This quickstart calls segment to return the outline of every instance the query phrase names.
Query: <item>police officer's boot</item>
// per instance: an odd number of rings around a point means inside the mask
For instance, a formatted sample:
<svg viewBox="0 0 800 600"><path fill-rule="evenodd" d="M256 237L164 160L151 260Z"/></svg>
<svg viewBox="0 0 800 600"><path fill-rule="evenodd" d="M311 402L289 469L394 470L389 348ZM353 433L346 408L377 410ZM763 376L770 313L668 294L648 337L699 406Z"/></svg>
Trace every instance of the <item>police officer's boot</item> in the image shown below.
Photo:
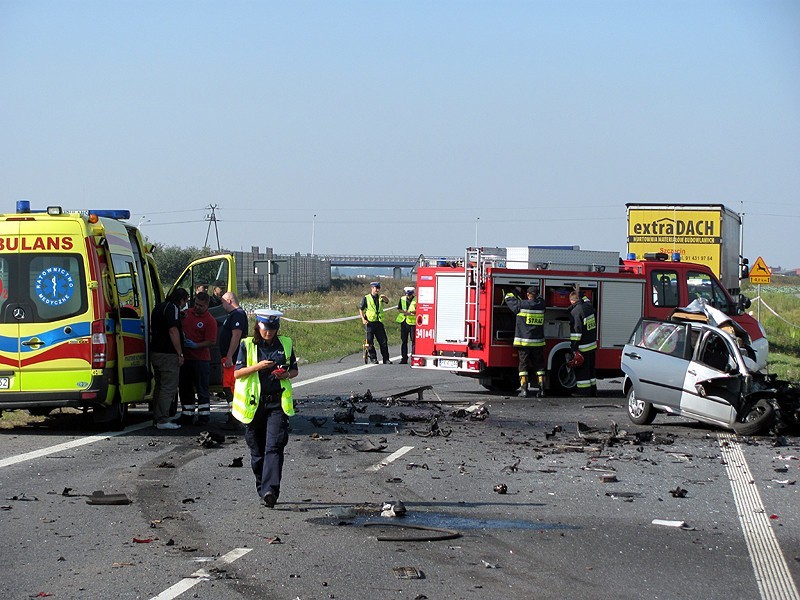
<svg viewBox="0 0 800 600"><path fill-rule="evenodd" d="M528 384L528 378L524 375L519 376L520 382L520 390L518 393L518 397L529 397Z"/></svg>
<svg viewBox="0 0 800 600"><path fill-rule="evenodd" d="M596 384L592 384L590 388L590 391L589 396L595 398L593 397L597 397L597 388Z"/></svg>

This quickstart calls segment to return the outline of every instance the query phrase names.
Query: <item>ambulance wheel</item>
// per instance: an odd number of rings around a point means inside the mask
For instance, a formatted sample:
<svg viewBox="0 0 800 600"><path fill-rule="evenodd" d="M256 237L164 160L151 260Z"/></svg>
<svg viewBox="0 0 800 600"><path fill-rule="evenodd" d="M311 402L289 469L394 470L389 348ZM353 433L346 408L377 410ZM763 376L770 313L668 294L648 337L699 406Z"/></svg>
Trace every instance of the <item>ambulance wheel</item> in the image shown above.
<svg viewBox="0 0 800 600"><path fill-rule="evenodd" d="M53 409L45 407L36 407L34 408L29 408L27 409L30 415L40 417L48 417L52 410Z"/></svg>
<svg viewBox="0 0 800 600"><path fill-rule="evenodd" d="M556 396L568 395L577 386L577 379L574 370L567 365L569 352L565 350L557 352L552 362L552 367L549 374L550 386L550 391L551 395Z"/></svg>
<svg viewBox="0 0 800 600"><path fill-rule="evenodd" d="M111 427L115 430L120 430L124 429L128 411L128 404L116 400L113 406L114 411L114 415L110 423Z"/></svg>
<svg viewBox="0 0 800 600"><path fill-rule="evenodd" d="M128 410L128 404L122 403L118 395L110 406L97 406L93 408L93 419L96 424L118 431L123 429Z"/></svg>

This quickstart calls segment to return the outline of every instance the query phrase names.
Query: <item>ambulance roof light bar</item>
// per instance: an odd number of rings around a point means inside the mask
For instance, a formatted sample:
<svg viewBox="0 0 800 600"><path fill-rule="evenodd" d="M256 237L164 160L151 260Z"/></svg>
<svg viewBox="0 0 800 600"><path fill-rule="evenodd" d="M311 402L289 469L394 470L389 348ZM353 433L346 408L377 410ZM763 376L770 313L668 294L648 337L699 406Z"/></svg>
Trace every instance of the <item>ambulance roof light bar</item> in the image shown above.
<svg viewBox="0 0 800 600"><path fill-rule="evenodd" d="M38 210L31 210L30 205L30 200L24 199L16 200L16 214L41 213L45 212L49 215L59 215L65 213L70 213L79 214L83 216L94 215L98 217L109 218L120 220L126 220L130 219L131 214L129 210L119 209L94 209L68 210L64 211L61 207L55 206L48 207L46 211Z"/></svg>

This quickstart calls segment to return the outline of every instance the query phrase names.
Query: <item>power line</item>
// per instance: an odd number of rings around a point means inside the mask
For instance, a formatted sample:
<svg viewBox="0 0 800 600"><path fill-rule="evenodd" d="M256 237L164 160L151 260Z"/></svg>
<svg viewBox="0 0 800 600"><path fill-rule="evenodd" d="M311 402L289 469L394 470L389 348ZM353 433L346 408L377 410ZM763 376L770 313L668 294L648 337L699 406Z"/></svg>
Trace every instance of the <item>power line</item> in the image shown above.
<svg viewBox="0 0 800 600"><path fill-rule="evenodd" d="M208 227L204 247L208 247L208 239L211 227L213 221L216 237L217 245L217 249L218 253L221 250L219 238L219 233L217 223L216 212L215 212L218 207L217 205L208 205L207 209L211 211L211 215L206 215L205 220L207 220L209 224Z"/></svg>

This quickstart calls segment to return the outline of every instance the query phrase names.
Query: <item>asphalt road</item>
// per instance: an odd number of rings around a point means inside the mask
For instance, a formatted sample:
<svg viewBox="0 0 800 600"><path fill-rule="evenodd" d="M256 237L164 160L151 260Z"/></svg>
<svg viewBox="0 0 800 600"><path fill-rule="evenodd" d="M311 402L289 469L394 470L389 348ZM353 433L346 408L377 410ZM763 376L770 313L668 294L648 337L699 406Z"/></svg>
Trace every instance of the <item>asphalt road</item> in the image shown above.
<svg viewBox="0 0 800 600"><path fill-rule="evenodd" d="M280 501L274 510L259 505L242 435L221 429L223 412L214 412L211 427L186 427L172 433L153 429L144 411L131 410L131 425L123 433L97 433L75 416L53 418L46 426L0 431L0 528L0 598L52 598L363 599L736 598L797 599L800 579L800 439L743 438L686 420L659 416L651 427L637 427L627 421L619 381L601 381L601 397L594 399L525 399L487 393L472 380L394 365L365 365L354 356L335 362L304 366L295 382L299 414L292 418ZM96 490L129 497L129 505L94 505L86 500ZM387 406L386 397L423 384L432 386L415 405L416 393ZM380 517L381 505L400 502L407 508L405 517ZM202 430L224 434L224 443L205 448L199 441ZM350 395L358 395L352 424L345 421ZM653 524L654 520L685 523L684 527ZM362 400L368 389L375 400Z"/></svg>

